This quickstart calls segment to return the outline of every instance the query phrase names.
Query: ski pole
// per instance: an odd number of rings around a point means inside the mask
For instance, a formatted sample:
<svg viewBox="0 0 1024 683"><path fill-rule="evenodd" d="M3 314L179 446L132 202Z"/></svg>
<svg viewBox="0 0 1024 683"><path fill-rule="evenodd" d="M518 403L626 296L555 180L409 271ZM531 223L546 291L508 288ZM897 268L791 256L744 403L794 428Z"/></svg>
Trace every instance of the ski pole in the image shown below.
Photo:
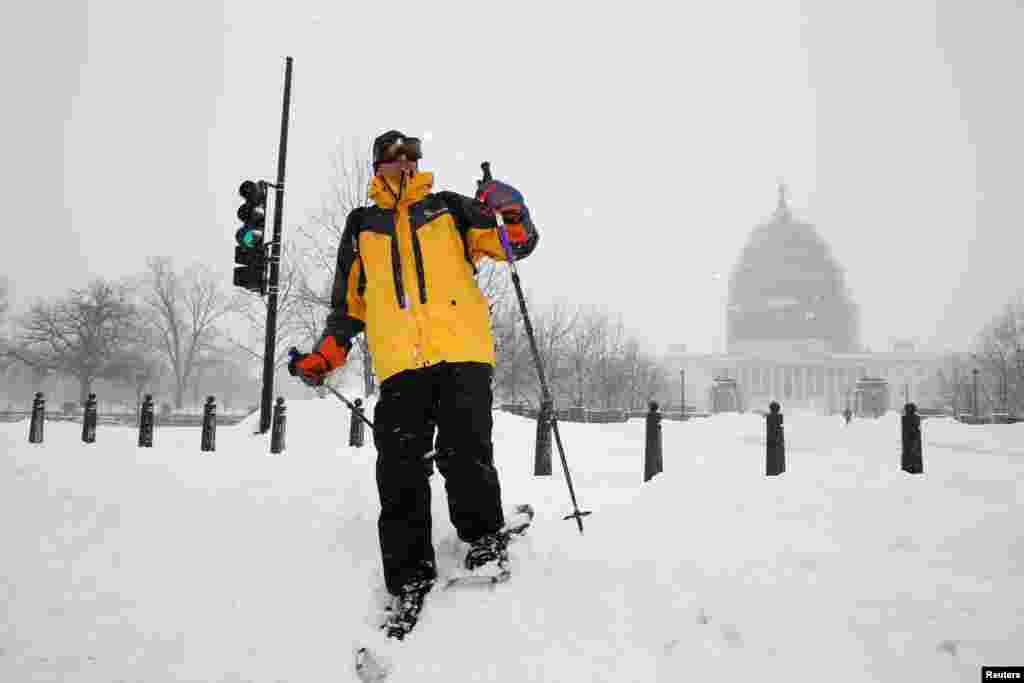
<svg viewBox="0 0 1024 683"><path fill-rule="evenodd" d="M332 386L322 382L319 386L324 386L329 390L366 424L373 430L375 430L374 424L363 415L362 411L358 409L354 404L349 401L337 390ZM301 354L296 347L291 347L288 352L289 360L292 360Z"/></svg>
<svg viewBox="0 0 1024 683"><path fill-rule="evenodd" d="M361 420L371 428L371 430L375 429L375 425L363 414L362 410L357 410L355 406L348 401L339 391L329 384L324 383L322 386L324 386L349 407L352 412L358 416Z"/></svg>
<svg viewBox="0 0 1024 683"><path fill-rule="evenodd" d="M318 386L322 386L326 388L348 407L356 416L369 426L373 433L376 433L376 428L373 422L366 418L362 411L344 397L339 391L329 384L321 382ZM436 449L432 449L423 455L423 460L432 460L436 455ZM301 354L296 347L290 347L288 354L290 360Z"/></svg>
<svg viewBox="0 0 1024 683"><path fill-rule="evenodd" d="M325 383L321 385L328 389L338 398L342 401L365 423L373 430L375 430L375 426L370 420L366 418L361 410L357 411L354 405L347 401L343 395L331 385ZM431 449L422 456L424 460L433 460L437 454L436 449Z"/></svg>
<svg viewBox="0 0 1024 683"><path fill-rule="evenodd" d="M532 325L529 316L516 264L508 238L504 220L500 212L495 212L499 236L510 270L525 328L539 379L544 404L552 405L552 400L546 381ZM557 416L553 412L549 417L574 511L571 515L564 516L564 520L575 519L581 534L583 534L582 517L590 515L591 511L580 511L577 502L572 481L558 427ZM489 162L484 162L480 165L484 176L478 183L478 190L493 179Z"/></svg>

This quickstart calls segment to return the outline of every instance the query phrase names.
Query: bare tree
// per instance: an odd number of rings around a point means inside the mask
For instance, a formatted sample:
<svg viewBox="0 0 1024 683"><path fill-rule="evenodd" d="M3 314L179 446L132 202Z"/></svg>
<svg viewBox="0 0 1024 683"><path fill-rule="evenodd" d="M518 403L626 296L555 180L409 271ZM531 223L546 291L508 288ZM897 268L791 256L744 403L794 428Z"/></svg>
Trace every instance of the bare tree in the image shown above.
<svg viewBox="0 0 1024 683"><path fill-rule="evenodd" d="M240 300L225 293L219 279L208 268L199 265L188 268L180 275L174 270L171 260L166 258L149 259L142 295L147 321L153 327L154 349L165 358L175 385L175 407L180 410L183 406L184 399L199 366L207 356L222 353L216 344L222 332L218 325L225 317L240 307Z"/></svg>
<svg viewBox="0 0 1024 683"><path fill-rule="evenodd" d="M323 329L331 299L331 288L336 267L338 248L348 215L354 209L366 205L372 172L368 153L370 144L351 139L348 150L339 144L331 154L332 172L320 210L309 218L308 224L299 229L307 244L302 250L303 259L297 263L298 275L296 314L299 319L299 327L311 342L318 340ZM365 334L355 338L348 366L357 365L362 376L365 396L373 395L376 386L368 342Z"/></svg>
<svg viewBox="0 0 1024 683"><path fill-rule="evenodd" d="M30 374L31 379L32 393L34 394L42 391L44 383L51 377L56 374L51 368L38 364L27 366Z"/></svg>
<svg viewBox="0 0 1024 683"><path fill-rule="evenodd" d="M959 415L965 407L963 394L964 378L969 375L969 370L964 370L967 366L965 361L956 354L950 354L943 358L940 367L931 381L921 391L926 391L934 396L939 408L951 411L954 416Z"/></svg>
<svg viewBox="0 0 1024 683"><path fill-rule="evenodd" d="M518 322L520 315L517 303L506 301L491 304L491 323L497 359L494 382L498 393L503 400L525 400L527 387L531 385L536 373L525 332Z"/></svg>
<svg viewBox="0 0 1024 683"><path fill-rule="evenodd" d="M9 348L9 343L5 328L10 305L11 291L9 278L0 275L0 372L4 372L10 366L14 359L8 352Z"/></svg>
<svg viewBox="0 0 1024 683"><path fill-rule="evenodd" d="M952 410L955 415L970 411L972 403L971 384L971 370L974 366L970 354L955 353L947 356L943 362L943 367L939 374L939 393L941 398Z"/></svg>
<svg viewBox="0 0 1024 683"><path fill-rule="evenodd" d="M567 331L567 345L566 354L567 368L571 378L572 402L576 405L588 405L588 394L599 386L594 381L595 360L602 356L608 332L608 315L594 307L581 307L577 313L577 323Z"/></svg>
<svg viewBox="0 0 1024 683"><path fill-rule="evenodd" d="M510 302L518 308L517 300L512 295L512 286L508 263L495 261L489 258L483 258L476 265L477 272L476 277L477 283L481 291L487 299L489 304L489 311L493 314L499 305Z"/></svg>
<svg viewBox="0 0 1024 683"><path fill-rule="evenodd" d="M621 315L610 316L606 312L603 316L603 328L599 336L600 342L595 351L591 381L593 386L592 392L599 400L604 409L621 408L630 402L630 397L624 392L628 382L624 361L627 354L628 336Z"/></svg>
<svg viewBox="0 0 1024 683"><path fill-rule="evenodd" d="M992 409L1009 409L1014 405L1019 411L1020 387L1023 378L1017 360L1017 348L1024 343L1024 296L1019 292L1004 307L1003 311L987 324L979 334L974 348L970 355L977 365L980 372L980 383L982 387L979 391Z"/></svg>
<svg viewBox="0 0 1024 683"><path fill-rule="evenodd" d="M539 379L517 301L510 298L497 306L492 316L492 326L495 335L497 358L495 385L503 397L538 404L541 398ZM571 397L572 374L567 362L567 345L571 330L576 326L579 313L562 300L558 300L541 309L528 293L525 298L546 380L553 398L557 401L564 401Z"/></svg>
<svg viewBox="0 0 1024 683"><path fill-rule="evenodd" d="M5 276L0 276L0 325L6 322L6 317L9 310L10 302L10 296L11 288L9 279Z"/></svg>
<svg viewBox="0 0 1024 683"><path fill-rule="evenodd" d="M29 395L42 391L45 381L55 373L48 368L34 364L30 364L19 357L32 353L26 349L20 349L13 345L9 349L12 353L8 356L9 364L3 374L4 384L0 385L8 399L14 398L20 403L28 399ZM17 352L15 356L13 352Z"/></svg>
<svg viewBox="0 0 1024 683"><path fill-rule="evenodd" d="M127 286L96 279L83 290L74 290L66 297L51 303L38 302L33 305L23 319L17 348L10 351L18 360L34 369L43 376L48 372L68 375L77 379L80 385L80 400L84 403L95 379L101 377L110 362L129 350L138 340L140 331L138 310L131 302Z"/></svg>
<svg viewBox="0 0 1024 683"><path fill-rule="evenodd" d="M274 369L278 368L287 363L288 349L292 346L309 344L310 338L306 317L309 306L309 298L303 287L301 265L297 261L297 249L293 243L284 244L279 271L277 320L275 338ZM266 324L269 301L264 297L248 293L238 295L236 314L247 334L245 338L228 335L229 343L262 366L265 353Z"/></svg>
<svg viewBox="0 0 1024 683"><path fill-rule="evenodd" d="M570 332L578 324L579 310L572 307L564 300L559 299L553 302L535 318L534 328L541 360L545 367L545 373L551 386L552 393L564 402L570 395L571 372L566 359L566 349ZM533 315L531 306L531 320ZM539 394L539 384L537 390Z"/></svg>
<svg viewBox="0 0 1024 683"><path fill-rule="evenodd" d="M201 378L203 392L217 396L218 403L228 410L238 410L239 406L245 408L259 404L261 384L255 366L249 354L241 350L236 351L218 358L206 367Z"/></svg>
<svg viewBox="0 0 1024 683"><path fill-rule="evenodd" d="M155 355L143 348L139 348L111 361L104 370L102 377L115 383L130 386L134 392L137 413L141 405L143 394L157 384L161 379L165 371L165 367L162 361Z"/></svg>
<svg viewBox="0 0 1024 683"><path fill-rule="evenodd" d="M541 357L551 393L555 400L605 409L637 409L653 398L665 399L669 394L668 372L653 352L644 349L639 341L628 334L621 315L612 315L605 310L585 305L571 305L559 300L543 308L528 304ZM517 304L508 301L495 309L494 325L498 356L495 387L504 399L532 401L539 396L539 384Z"/></svg>
<svg viewBox="0 0 1024 683"><path fill-rule="evenodd" d="M332 174L319 212L310 217L308 226L299 229L309 240L311 256L317 271L330 277L333 273L338 245L349 213L356 208L366 206L368 201L368 191L372 177L370 160L363 150L368 150L370 146L354 139L349 142L349 151L339 144L331 154Z"/></svg>
<svg viewBox="0 0 1024 683"><path fill-rule="evenodd" d="M622 351L617 363L617 377L621 379L614 384L622 389L616 400L617 407L629 411L644 410L648 401L659 396L665 396L670 386L668 371L662 366L653 353L644 349L636 338L630 338L623 345Z"/></svg>
<svg viewBox="0 0 1024 683"><path fill-rule="evenodd" d="M665 370L654 356L650 354L641 354L637 367L638 383L638 395L644 403L648 402L657 398L664 398L668 389L667 374Z"/></svg>

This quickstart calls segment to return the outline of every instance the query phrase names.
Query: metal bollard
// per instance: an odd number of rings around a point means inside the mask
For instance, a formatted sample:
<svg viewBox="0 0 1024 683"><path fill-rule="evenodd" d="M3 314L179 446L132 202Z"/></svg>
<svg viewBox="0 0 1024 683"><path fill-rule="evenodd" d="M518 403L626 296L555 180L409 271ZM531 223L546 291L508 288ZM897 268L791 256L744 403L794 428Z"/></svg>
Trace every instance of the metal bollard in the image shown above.
<svg viewBox="0 0 1024 683"><path fill-rule="evenodd" d="M214 396L209 396L204 407L204 411L202 427L201 448L201 452L215 452L216 417L216 406Z"/></svg>
<svg viewBox="0 0 1024 683"><path fill-rule="evenodd" d="M144 399L142 406L139 423L139 430L138 447L153 447L154 418L154 405L152 395L147 394Z"/></svg>
<svg viewBox="0 0 1024 683"><path fill-rule="evenodd" d="M923 474L922 441L920 427L920 416L916 414L916 405L908 402L905 406L904 415L901 416L902 440L901 469L909 474Z"/></svg>
<svg viewBox="0 0 1024 683"><path fill-rule="evenodd" d="M550 476L552 472L551 450L552 446L552 427L551 420L553 413L553 400L541 401L541 406L537 416L536 440L535 451L534 476Z"/></svg>
<svg viewBox="0 0 1024 683"><path fill-rule="evenodd" d="M652 400L649 405L649 411L646 417L646 437L644 467L644 482L649 481L653 476L663 472L661 415L658 411L658 403Z"/></svg>
<svg viewBox="0 0 1024 683"><path fill-rule="evenodd" d="M43 443L44 434L45 412L45 399L42 392L37 392L34 397L30 422L29 439L29 443L35 443L39 444Z"/></svg>
<svg viewBox="0 0 1024 683"><path fill-rule="evenodd" d="M97 413L97 402L95 393L90 393L84 406L82 436L83 443L94 443L96 439Z"/></svg>
<svg viewBox="0 0 1024 683"><path fill-rule="evenodd" d="M285 448L285 440L286 410L284 398L279 396L276 400L273 413L270 453L275 454L280 454Z"/></svg>
<svg viewBox="0 0 1024 683"><path fill-rule="evenodd" d="M773 400L769 405L770 412L766 417L767 430L766 439L766 476L776 476L785 472L785 454L783 420L783 416L780 411L780 405Z"/></svg>
<svg viewBox="0 0 1024 683"><path fill-rule="evenodd" d="M359 448L363 447L364 443L364 424L361 418L363 411L362 407L363 403L362 399L356 399L354 400L355 410L351 411L350 434L349 446Z"/></svg>

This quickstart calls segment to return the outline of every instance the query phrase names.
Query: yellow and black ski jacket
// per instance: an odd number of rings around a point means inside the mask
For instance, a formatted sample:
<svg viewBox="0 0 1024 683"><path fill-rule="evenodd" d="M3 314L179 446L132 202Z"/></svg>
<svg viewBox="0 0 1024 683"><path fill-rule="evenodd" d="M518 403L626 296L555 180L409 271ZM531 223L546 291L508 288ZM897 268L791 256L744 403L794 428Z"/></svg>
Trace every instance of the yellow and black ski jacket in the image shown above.
<svg viewBox="0 0 1024 683"><path fill-rule="evenodd" d="M495 365L495 354L488 304L475 279L477 261L485 256L506 261L492 212L475 199L452 192L432 192L434 174L420 171L399 187L392 187L380 176L374 177L369 195L376 205L350 211L338 251L331 305L323 337L331 336L349 352L352 338L365 330L379 383L404 370L430 366L440 362L476 361ZM539 237L529 218L524 223L506 226L512 253L517 261L531 254Z"/></svg>

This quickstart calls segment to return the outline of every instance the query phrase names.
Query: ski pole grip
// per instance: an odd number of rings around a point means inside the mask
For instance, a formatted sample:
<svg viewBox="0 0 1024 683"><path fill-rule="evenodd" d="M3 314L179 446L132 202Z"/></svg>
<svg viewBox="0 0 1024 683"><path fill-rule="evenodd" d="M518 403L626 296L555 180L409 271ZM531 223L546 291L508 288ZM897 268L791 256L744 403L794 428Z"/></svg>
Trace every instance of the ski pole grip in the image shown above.
<svg viewBox="0 0 1024 683"><path fill-rule="evenodd" d="M508 263L512 264L515 260L508 240L507 233L503 217L499 212L495 212L499 238ZM490 167L490 162L486 161L481 163L481 168L483 176L478 183L478 190L482 189L483 185L493 180L493 178Z"/></svg>
<svg viewBox="0 0 1024 683"><path fill-rule="evenodd" d="M288 349L288 362L287 367L290 375L294 377L300 377L300 373L295 366L295 362L302 354L294 345Z"/></svg>
<svg viewBox="0 0 1024 683"><path fill-rule="evenodd" d="M288 349L288 362L287 366L290 374L293 376L297 376L294 371L296 359L302 355L296 347L293 346Z"/></svg>

